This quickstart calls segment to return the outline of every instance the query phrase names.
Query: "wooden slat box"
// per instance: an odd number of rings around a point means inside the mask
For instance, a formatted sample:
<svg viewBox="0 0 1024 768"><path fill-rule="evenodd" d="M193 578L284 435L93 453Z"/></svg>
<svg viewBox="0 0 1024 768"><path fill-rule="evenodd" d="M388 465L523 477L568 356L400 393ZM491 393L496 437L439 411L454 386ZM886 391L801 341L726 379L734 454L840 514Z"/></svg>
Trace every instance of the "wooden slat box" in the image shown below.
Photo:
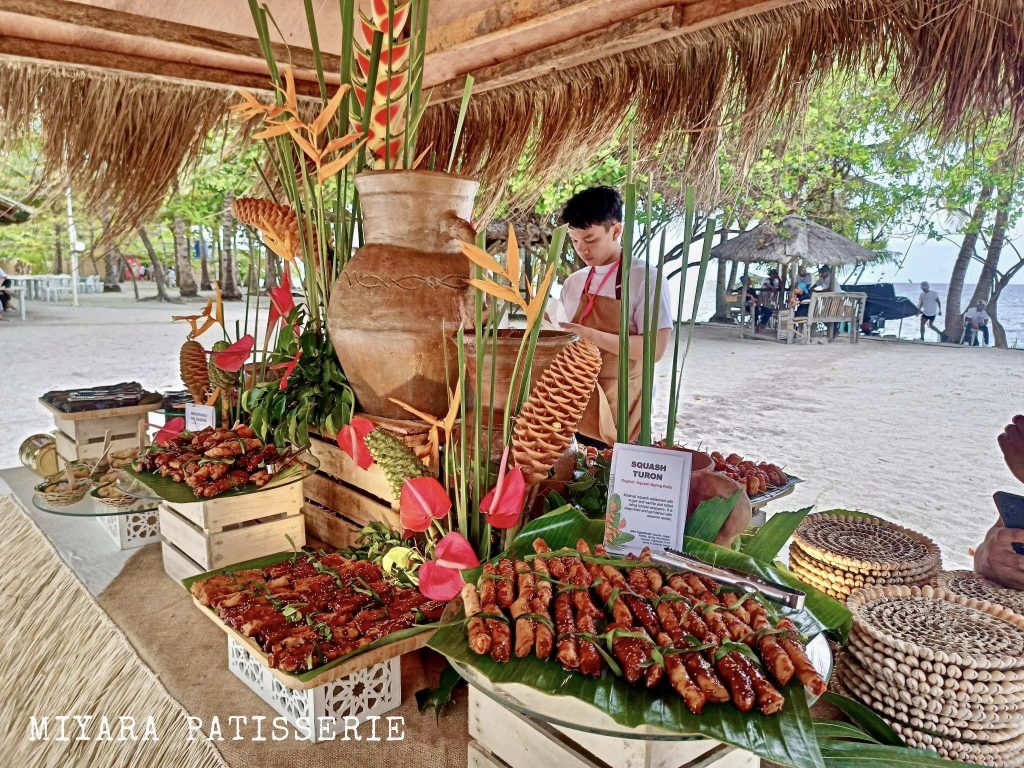
<svg viewBox="0 0 1024 768"><path fill-rule="evenodd" d="M555 727L510 710L470 685L469 690L469 729L468 764L470 768L534 768L539 765L556 765L562 768L757 768L761 762L755 755L713 740L657 741L606 736L563 727Z"/></svg>
<svg viewBox="0 0 1024 768"><path fill-rule="evenodd" d="M361 528L373 521L382 522L395 529L399 529L398 500L394 497L384 473L379 466L373 465L367 470L360 469L350 457L338 447L334 437L310 433L311 452L319 461L319 471L303 480L305 503L303 507L307 528L311 535L334 547L340 548L355 545ZM396 435L419 455L423 455L427 449L428 425L422 422L386 419L359 414Z"/></svg>
<svg viewBox="0 0 1024 768"><path fill-rule="evenodd" d="M301 548L305 543L305 524L301 513L303 501L302 483L296 482L281 487L239 496L224 497L186 504L162 503L159 509L165 571L177 581L188 576L289 549L293 545Z"/></svg>
<svg viewBox="0 0 1024 768"><path fill-rule="evenodd" d="M149 413L161 408L160 402L128 407L70 413L65 413L40 400L53 416L56 429L55 440L61 464L71 461L99 458L102 452L105 434L109 429L112 439L111 450L115 451L139 447L140 433L144 435Z"/></svg>

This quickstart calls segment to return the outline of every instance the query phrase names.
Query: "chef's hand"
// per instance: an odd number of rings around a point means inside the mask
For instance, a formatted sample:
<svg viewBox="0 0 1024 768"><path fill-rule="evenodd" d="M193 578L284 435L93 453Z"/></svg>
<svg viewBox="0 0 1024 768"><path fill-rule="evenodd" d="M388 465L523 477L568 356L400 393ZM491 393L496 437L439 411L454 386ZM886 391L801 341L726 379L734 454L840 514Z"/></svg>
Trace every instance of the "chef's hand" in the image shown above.
<svg viewBox="0 0 1024 768"><path fill-rule="evenodd" d="M1004 526L1000 519L987 532L984 542L976 549L974 561L975 570L985 577L1011 588L1024 590L1024 555L1017 554L1013 547L1014 542L1024 544L1024 529L1011 529Z"/></svg>
<svg viewBox="0 0 1024 768"><path fill-rule="evenodd" d="M568 332L576 334L581 339L592 341L591 333L592 329L590 327L580 324L568 322L560 323L562 329Z"/></svg>

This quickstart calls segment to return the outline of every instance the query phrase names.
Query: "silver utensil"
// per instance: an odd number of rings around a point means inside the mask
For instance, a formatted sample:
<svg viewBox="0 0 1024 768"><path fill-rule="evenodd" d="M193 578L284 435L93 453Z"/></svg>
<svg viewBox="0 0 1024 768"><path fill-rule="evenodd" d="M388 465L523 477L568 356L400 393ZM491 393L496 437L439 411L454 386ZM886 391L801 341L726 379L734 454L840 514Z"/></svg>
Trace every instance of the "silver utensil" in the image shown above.
<svg viewBox="0 0 1024 768"><path fill-rule="evenodd" d="M797 610L803 609L805 601L805 593L777 583L767 581L760 578L731 569L709 564L677 550L666 548L662 553L652 551L651 556L653 561L665 566L694 573L698 575L707 577L719 582L740 588L747 592L759 592L769 599Z"/></svg>

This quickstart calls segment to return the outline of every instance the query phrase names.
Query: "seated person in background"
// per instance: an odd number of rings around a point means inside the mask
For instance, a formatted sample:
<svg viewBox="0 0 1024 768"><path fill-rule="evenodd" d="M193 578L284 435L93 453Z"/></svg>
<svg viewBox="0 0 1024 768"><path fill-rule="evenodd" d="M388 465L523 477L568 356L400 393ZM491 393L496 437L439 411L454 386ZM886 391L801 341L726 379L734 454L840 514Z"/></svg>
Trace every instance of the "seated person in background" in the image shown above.
<svg viewBox="0 0 1024 768"><path fill-rule="evenodd" d="M812 279L805 266L800 266L796 277L794 281L794 289L800 288L805 297L810 294L812 283Z"/></svg>
<svg viewBox="0 0 1024 768"><path fill-rule="evenodd" d="M832 290L831 281L831 274L829 266L822 266L818 271L818 279L812 287L812 291L821 292L826 292Z"/></svg>
<svg viewBox="0 0 1024 768"><path fill-rule="evenodd" d="M961 344L969 343L973 346L978 346L978 338L979 334L983 336L982 346L989 346L989 325L990 318L985 309L985 303L979 300L976 306L968 309L964 316L964 330Z"/></svg>
<svg viewBox="0 0 1024 768"><path fill-rule="evenodd" d="M1011 529L1004 526L999 518L986 534L984 541L975 551L974 560L975 570L980 574L1007 587L1024 590L1024 555L1017 554L1013 547L1014 543L1024 544L1024 529ZM1017 415L997 438L1007 465L1017 480L1024 484L1024 415Z"/></svg>
<svg viewBox="0 0 1024 768"><path fill-rule="evenodd" d="M762 283L759 294L758 308L756 313L755 332L760 333L764 326L766 326L774 311L773 307L776 305L778 296L781 289L781 280L779 280L777 271L771 270L775 275L775 282L773 283L771 275Z"/></svg>
<svg viewBox="0 0 1024 768"><path fill-rule="evenodd" d="M7 277L7 273L0 267L0 321L6 320L5 314L10 306L11 293L5 289L11 286L11 280Z"/></svg>

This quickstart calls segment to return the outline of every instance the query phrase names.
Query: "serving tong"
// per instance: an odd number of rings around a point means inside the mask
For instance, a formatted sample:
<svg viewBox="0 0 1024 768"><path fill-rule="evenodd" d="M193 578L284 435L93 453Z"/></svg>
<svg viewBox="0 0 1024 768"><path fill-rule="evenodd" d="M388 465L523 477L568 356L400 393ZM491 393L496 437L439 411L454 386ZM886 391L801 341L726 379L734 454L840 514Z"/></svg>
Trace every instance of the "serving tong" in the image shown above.
<svg viewBox="0 0 1024 768"><path fill-rule="evenodd" d="M732 569L706 563L690 555L667 547L663 552L651 552L651 559L658 564L710 578L721 583L736 587L748 592L759 592L772 601L780 603L798 611L804 607L806 593Z"/></svg>

